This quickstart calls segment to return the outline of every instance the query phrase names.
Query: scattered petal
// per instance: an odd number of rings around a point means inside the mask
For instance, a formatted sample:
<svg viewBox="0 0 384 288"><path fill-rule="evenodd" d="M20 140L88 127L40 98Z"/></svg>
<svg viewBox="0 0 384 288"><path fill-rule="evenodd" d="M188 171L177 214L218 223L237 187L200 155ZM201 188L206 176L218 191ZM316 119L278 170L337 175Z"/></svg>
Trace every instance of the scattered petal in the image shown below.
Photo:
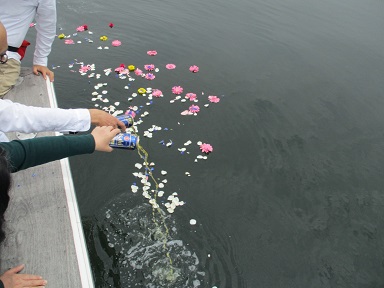
<svg viewBox="0 0 384 288"><path fill-rule="evenodd" d="M171 70L176 68L176 65L174 64L167 64L166 67L167 69Z"/></svg>
<svg viewBox="0 0 384 288"><path fill-rule="evenodd" d="M176 95L180 95L183 91L183 88L180 86L174 86L172 89L172 93Z"/></svg>
<svg viewBox="0 0 384 288"><path fill-rule="evenodd" d="M147 53L149 56L153 56L157 55L157 51L155 50L149 50L151 51L147 51Z"/></svg>
<svg viewBox="0 0 384 288"><path fill-rule="evenodd" d="M218 103L220 100L220 98L216 96L208 96L208 100L213 103Z"/></svg>
<svg viewBox="0 0 384 288"><path fill-rule="evenodd" d="M200 149L202 152L207 154L213 151L213 147L209 144L204 143L200 145Z"/></svg>
<svg viewBox="0 0 384 288"><path fill-rule="evenodd" d="M190 66L189 70L193 73L197 73L199 71L199 67L195 65L191 65L193 66Z"/></svg>

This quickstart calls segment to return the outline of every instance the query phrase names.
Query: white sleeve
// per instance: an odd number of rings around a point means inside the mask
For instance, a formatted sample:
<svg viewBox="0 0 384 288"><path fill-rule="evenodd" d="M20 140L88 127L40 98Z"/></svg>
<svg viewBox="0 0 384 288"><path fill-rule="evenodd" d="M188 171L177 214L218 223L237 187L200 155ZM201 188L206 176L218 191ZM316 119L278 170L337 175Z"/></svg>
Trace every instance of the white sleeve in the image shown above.
<svg viewBox="0 0 384 288"><path fill-rule="evenodd" d="M56 0L40 0L36 12L35 19L37 24L36 27L37 34L36 35L36 44L33 63L35 65L48 66L48 55L50 54L52 45L56 34Z"/></svg>
<svg viewBox="0 0 384 288"><path fill-rule="evenodd" d="M49 131L65 132L74 131L85 131L89 130L91 123L91 117L88 109L71 109L47 108L27 106L7 100L0 100L0 131L5 132L10 132L14 131L26 133Z"/></svg>

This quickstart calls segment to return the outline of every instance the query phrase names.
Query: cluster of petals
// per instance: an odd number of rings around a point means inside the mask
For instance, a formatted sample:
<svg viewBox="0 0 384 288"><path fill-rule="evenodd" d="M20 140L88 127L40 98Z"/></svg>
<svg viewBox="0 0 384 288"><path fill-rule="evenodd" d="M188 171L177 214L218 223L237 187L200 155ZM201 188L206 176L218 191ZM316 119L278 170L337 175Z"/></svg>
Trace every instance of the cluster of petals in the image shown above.
<svg viewBox="0 0 384 288"><path fill-rule="evenodd" d="M155 97L159 97L163 96L163 95L162 91L158 89L154 89L152 93L153 96Z"/></svg>
<svg viewBox="0 0 384 288"><path fill-rule="evenodd" d="M167 69L171 70L176 68L176 65L174 64L167 64L166 67Z"/></svg>
<svg viewBox="0 0 384 288"><path fill-rule="evenodd" d="M194 73L197 73L199 71L199 67L195 65L191 65L193 66L190 66L189 70Z"/></svg>
<svg viewBox="0 0 384 288"><path fill-rule="evenodd" d="M153 64L145 64L144 66L145 70L149 71L153 71L155 69L155 65Z"/></svg>
<svg viewBox="0 0 384 288"><path fill-rule="evenodd" d="M220 98L216 96L208 96L208 100L213 103L218 103L220 100Z"/></svg>
<svg viewBox="0 0 384 288"><path fill-rule="evenodd" d="M210 144L204 143L200 145L200 149L202 152L207 154L213 151L213 148Z"/></svg>
<svg viewBox="0 0 384 288"><path fill-rule="evenodd" d="M147 53L149 56L153 56L157 55L157 51L155 50L149 50L151 51L147 51Z"/></svg>
<svg viewBox="0 0 384 288"><path fill-rule="evenodd" d="M145 77L147 80L151 80L155 79L155 75L152 73L147 73L145 76Z"/></svg>
<svg viewBox="0 0 384 288"><path fill-rule="evenodd" d="M88 30L88 26L84 24L85 25L78 26L76 29L77 32L82 32Z"/></svg>
<svg viewBox="0 0 384 288"><path fill-rule="evenodd" d="M115 68L115 70L114 71L119 73L123 71L125 68L125 67L120 65L119 67Z"/></svg>
<svg viewBox="0 0 384 288"><path fill-rule="evenodd" d="M100 40L103 41L107 41L108 39L108 37L104 35L100 37Z"/></svg>
<svg viewBox="0 0 384 288"><path fill-rule="evenodd" d="M201 110L200 109L198 105L192 105L189 107L189 111L192 113L197 113Z"/></svg>
<svg viewBox="0 0 384 288"><path fill-rule="evenodd" d="M76 44L73 42L75 41L71 39L67 39L63 42L66 44Z"/></svg>
<svg viewBox="0 0 384 288"><path fill-rule="evenodd" d="M91 70L91 66L89 65L84 65L86 66L82 66L79 68L79 72L84 73L85 73L90 70Z"/></svg>
<svg viewBox="0 0 384 288"><path fill-rule="evenodd" d="M197 99L197 95L194 93L187 93L185 97L185 98L191 100L189 101L193 101Z"/></svg>
<svg viewBox="0 0 384 288"><path fill-rule="evenodd" d="M121 45L121 41L119 40L113 40L112 42L112 46L117 47Z"/></svg>
<svg viewBox="0 0 384 288"><path fill-rule="evenodd" d="M137 68L138 69L134 70L135 75L139 76L143 74L143 71L141 69Z"/></svg>
<svg viewBox="0 0 384 288"><path fill-rule="evenodd" d="M172 89L172 93L176 95L180 95L183 91L183 88L180 86L174 86Z"/></svg>

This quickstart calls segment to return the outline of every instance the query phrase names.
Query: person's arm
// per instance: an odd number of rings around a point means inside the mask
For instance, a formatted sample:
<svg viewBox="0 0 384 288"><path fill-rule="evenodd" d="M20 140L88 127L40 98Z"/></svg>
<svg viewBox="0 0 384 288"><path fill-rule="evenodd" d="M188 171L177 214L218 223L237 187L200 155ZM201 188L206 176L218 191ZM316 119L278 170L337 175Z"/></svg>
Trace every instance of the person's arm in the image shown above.
<svg viewBox="0 0 384 288"><path fill-rule="evenodd" d="M119 129L108 126L104 126L102 127L96 127L91 134L71 136L53 136L41 137L25 140L14 140L10 142L6 142L0 143L0 146L6 151L11 173L60 159L76 155L93 153L95 150L105 152L110 152L114 150L108 145L113 138L121 131Z"/></svg>
<svg viewBox="0 0 384 288"><path fill-rule="evenodd" d="M35 132L52 131L64 132L73 131L85 131L89 130L91 123L91 117L89 109L71 109L47 108L27 106L7 100L0 100L0 130L3 132L10 132L15 131L27 133Z"/></svg>
<svg viewBox="0 0 384 288"><path fill-rule="evenodd" d="M7 157L10 164L10 168L12 173L25 169L36 166L56 160L76 155L93 153L95 149L95 142L94 137L90 134L85 135L67 136L54 136L42 137L25 140L16 140L5 143L0 143L3 149L7 151Z"/></svg>

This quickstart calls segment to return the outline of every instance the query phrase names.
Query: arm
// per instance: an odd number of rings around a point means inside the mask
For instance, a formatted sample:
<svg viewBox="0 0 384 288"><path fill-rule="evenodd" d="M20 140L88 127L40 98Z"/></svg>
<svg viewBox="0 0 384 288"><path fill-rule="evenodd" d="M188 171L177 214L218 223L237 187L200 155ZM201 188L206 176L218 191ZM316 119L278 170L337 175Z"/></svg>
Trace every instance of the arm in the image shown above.
<svg viewBox="0 0 384 288"><path fill-rule="evenodd" d="M36 44L33 63L34 65L33 70L36 75L40 71L43 75L45 80L47 74L52 82L54 79L54 73L47 68L48 62L48 55L50 54L52 45L56 34L56 0L40 0L37 7L36 12L35 19L37 23L36 28L37 33L36 38Z"/></svg>
<svg viewBox="0 0 384 288"><path fill-rule="evenodd" d="M42 137L25 140L16 140L9 142L0 143L0 145L7 153L7 159L10 165L10 169L12 173L25 169L36 166L56 160L76 155L93 153L95 151L111 152L113 150L109 145L110 141L121 131L119 129L108 126L104 126L102 127L96 127L91 134L75 136L58 136Z"/></svg>
<svg viewBox="0 0 384 288"><path fill-rule="evenodd" d="M91 122L91 116L88 109L70 109L46 108L27 106L7 100L0 100L0 130L3 132L10 132L15 131L27 133L35 132L50 131L66 132L69 131L85 131L89 130Z"/></svg>
<svg viewBox="0 0 384 288"><path fill-rule="evenodd" d="M93 137L90 133L86 135L72 136L58 136L42 137L26 140L16 140L5 143L0 143L3 149L7 151L7 157L9 161L12 173L49 162L76 155L93 153L95 149L95 142Z"/></svg>

